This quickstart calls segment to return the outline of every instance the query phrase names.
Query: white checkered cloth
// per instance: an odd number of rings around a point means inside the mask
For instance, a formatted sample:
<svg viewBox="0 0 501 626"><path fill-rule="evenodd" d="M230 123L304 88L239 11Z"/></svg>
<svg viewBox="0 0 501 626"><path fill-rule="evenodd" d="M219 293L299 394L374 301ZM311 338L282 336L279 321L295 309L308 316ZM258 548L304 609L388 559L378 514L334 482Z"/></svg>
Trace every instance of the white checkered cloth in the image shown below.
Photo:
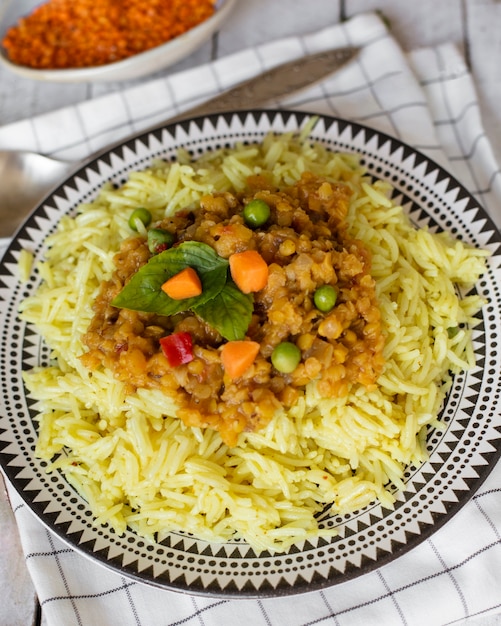
<svg viewBox="0 0 501 626"><path fill-rule="evenodd" d="M353 44L364 48L352 65L309 90L271 104L339 116L368 125L395 136L417 148L452 171L490 213L493 219L501 225L501 176L482 126L474 84L461 56L452 44L404 53L376 14L364 14L316 33L276 41L220 59L215 62L29 120L0 128L0 147L31 149L64 158L79 159L103 146L167 118L272 65L322 49ZM419 546L381 569L323 591L278 599L246 600L211 599L164 591L126 579L76 553L45 529L11 489L10 493L27 562L48 626L130 626L205 625L304 626L313 624L411 626L455 624L472 617L501 612L501 468L499 464L474 497L450 522Z"/></svg>

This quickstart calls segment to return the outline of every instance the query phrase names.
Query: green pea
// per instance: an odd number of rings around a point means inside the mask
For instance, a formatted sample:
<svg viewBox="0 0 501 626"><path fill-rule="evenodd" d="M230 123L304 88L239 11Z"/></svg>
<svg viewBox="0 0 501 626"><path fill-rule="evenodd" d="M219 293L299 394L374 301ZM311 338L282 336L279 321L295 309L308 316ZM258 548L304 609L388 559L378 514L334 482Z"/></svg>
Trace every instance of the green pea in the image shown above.
<svg viewBox="0 0 501 626"><path fill-rule="evenodd" d="M146 227L150 224L152 220L152 216L149 210L145 208L141 207L133 211L129 218L128 224L131 229L138 232L138 221L142 223Z"/></svg>
<svg viewBox="0 0 501 626"><path fill-rule="evenodd" d="M329 312L335 305L337 297L337 293L334 287L330 285L323 285L316 290L313 297L314 303L316 308L322 312Z"/></svg>
<svg viewBox="0 0 501 626"><path fill-rule="evenodd" d="M147 241L149 250L153 254L157 254L171 247L174 242L174 235L168 231L158 228L153 228L148 230Z"/></svg>
<svg viewBox="0 0 501 626"><path fill-rule="evenodd" d="M252 228L257 228L264 225L268 220L270 216L270 207L265 201L258 199L254 199L247 203L243 210L243 215L245 223Z"/></svg>
<svg viewBox="0 0 501 626"><path fill-rule="evenodd" d="M282 373L292 373L300 363L301 357L301 351L293 342L282 342L276 346L272 353L271 358L272 363L276 370Z"/></svg>

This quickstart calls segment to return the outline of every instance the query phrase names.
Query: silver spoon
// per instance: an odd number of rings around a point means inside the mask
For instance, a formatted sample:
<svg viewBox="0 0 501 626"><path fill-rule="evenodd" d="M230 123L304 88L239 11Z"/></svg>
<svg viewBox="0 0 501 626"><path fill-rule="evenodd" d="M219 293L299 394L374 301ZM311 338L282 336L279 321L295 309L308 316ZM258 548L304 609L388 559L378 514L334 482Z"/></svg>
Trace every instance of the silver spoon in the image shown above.
<svg viewBox="0 0 501 626"><path fill-rule="evenodd" d="M10 237L26 216L47 194L56 184L67 176L71 170L76 168L76 164L61 161L36 153L24 151L0 151L0 218L0 237Z"/></svg>
<svg viewBox="0 0 501 626"><path fill-rule="evenodd" d="M343 66L358 53L358 49L348 47L321 52L279 65L250 80L246 81L206 102L166 121L171 123L190 117L206 114L252 107L271 101L275 98L286 95L310 85ZM0 237L10 237L25 218L47 195L73 171L76 171L81 164L61 161L35 153L24 151L0 151ZM103 150L88 158L96 157Z"/></svg>

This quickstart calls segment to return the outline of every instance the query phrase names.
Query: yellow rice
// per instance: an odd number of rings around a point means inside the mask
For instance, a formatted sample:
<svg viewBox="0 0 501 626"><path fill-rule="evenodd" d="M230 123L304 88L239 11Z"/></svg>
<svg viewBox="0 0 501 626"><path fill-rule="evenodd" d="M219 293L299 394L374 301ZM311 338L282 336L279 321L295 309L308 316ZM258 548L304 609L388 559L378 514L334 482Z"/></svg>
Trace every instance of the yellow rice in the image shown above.
<svg viewBox="0 0 501 626"><path fill-rule="evenodd" d="M334 154L317 145L288 136L269 136L260 145L242 146L206 154L194 164L181 152L177 163L156 162L147 171L134 172L119 190L107 185L95 201L81 206L75 218L63 217L57 231L47 241L46 258L38 267L43 283L21 306L22 318L35 325L53 351L54 364L26 373L25 380L39 410L38 456L51 462L48 471L60 470L89 503L98 524L107 523L121 534L128 526L151 541L160 540L168 531L179 530L219 543L239 536L258 550L284 551L292 544L313 537L334 535L335 529L328 525L319 527L315 515L330 505L332 514L345 514L378 500L386 507L393 506L396 489L404 489L405 468L426 460L425 433L427 426L441 428L437 417L453 373L470 368L474 363L471 335L474 317L484 302L476 295L459 298L457 285L467 288L484 272L487 253L440 234L413 228L401 208L391 201L389 184L371 181L353 155ZM335 181L345 181L354 189L349 213L350 231L370 248L386 339L386 367L374 392L356 386L345 399L320 398L313 382L290 413L280 412L264 430L241 435L237 446L229 450L214 431L186 427L176 417L173 402L159 391L141 389L129 396L108 371L89 372L81 365L82 339L92 316L91 306L100 284L113 270L112 258L122 240L131 235L127 223L132 208L145 206L158 218L195 204L203 193L244 188L246 176L266 169L277 186L292 184L307 170Z"/></svg>

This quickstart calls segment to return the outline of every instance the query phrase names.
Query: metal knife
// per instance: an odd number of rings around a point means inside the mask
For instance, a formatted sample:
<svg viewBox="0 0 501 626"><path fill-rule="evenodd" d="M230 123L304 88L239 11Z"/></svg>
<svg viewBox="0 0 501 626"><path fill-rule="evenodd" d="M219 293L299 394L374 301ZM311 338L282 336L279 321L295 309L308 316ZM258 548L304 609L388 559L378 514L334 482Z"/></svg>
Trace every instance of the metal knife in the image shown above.
<svg viewBox="0 0 501 626"><path fill-rule="evenodd" d="M320 52L305 56L276 66L250 79L238 84L234 87L193 108L167 120L168 123L195 116L245 108L254 108L271 101L276 98L285 96L317 83L328 75L335 72L352 60L359 53L359 48L351 47L343 47Z"/></svg>

